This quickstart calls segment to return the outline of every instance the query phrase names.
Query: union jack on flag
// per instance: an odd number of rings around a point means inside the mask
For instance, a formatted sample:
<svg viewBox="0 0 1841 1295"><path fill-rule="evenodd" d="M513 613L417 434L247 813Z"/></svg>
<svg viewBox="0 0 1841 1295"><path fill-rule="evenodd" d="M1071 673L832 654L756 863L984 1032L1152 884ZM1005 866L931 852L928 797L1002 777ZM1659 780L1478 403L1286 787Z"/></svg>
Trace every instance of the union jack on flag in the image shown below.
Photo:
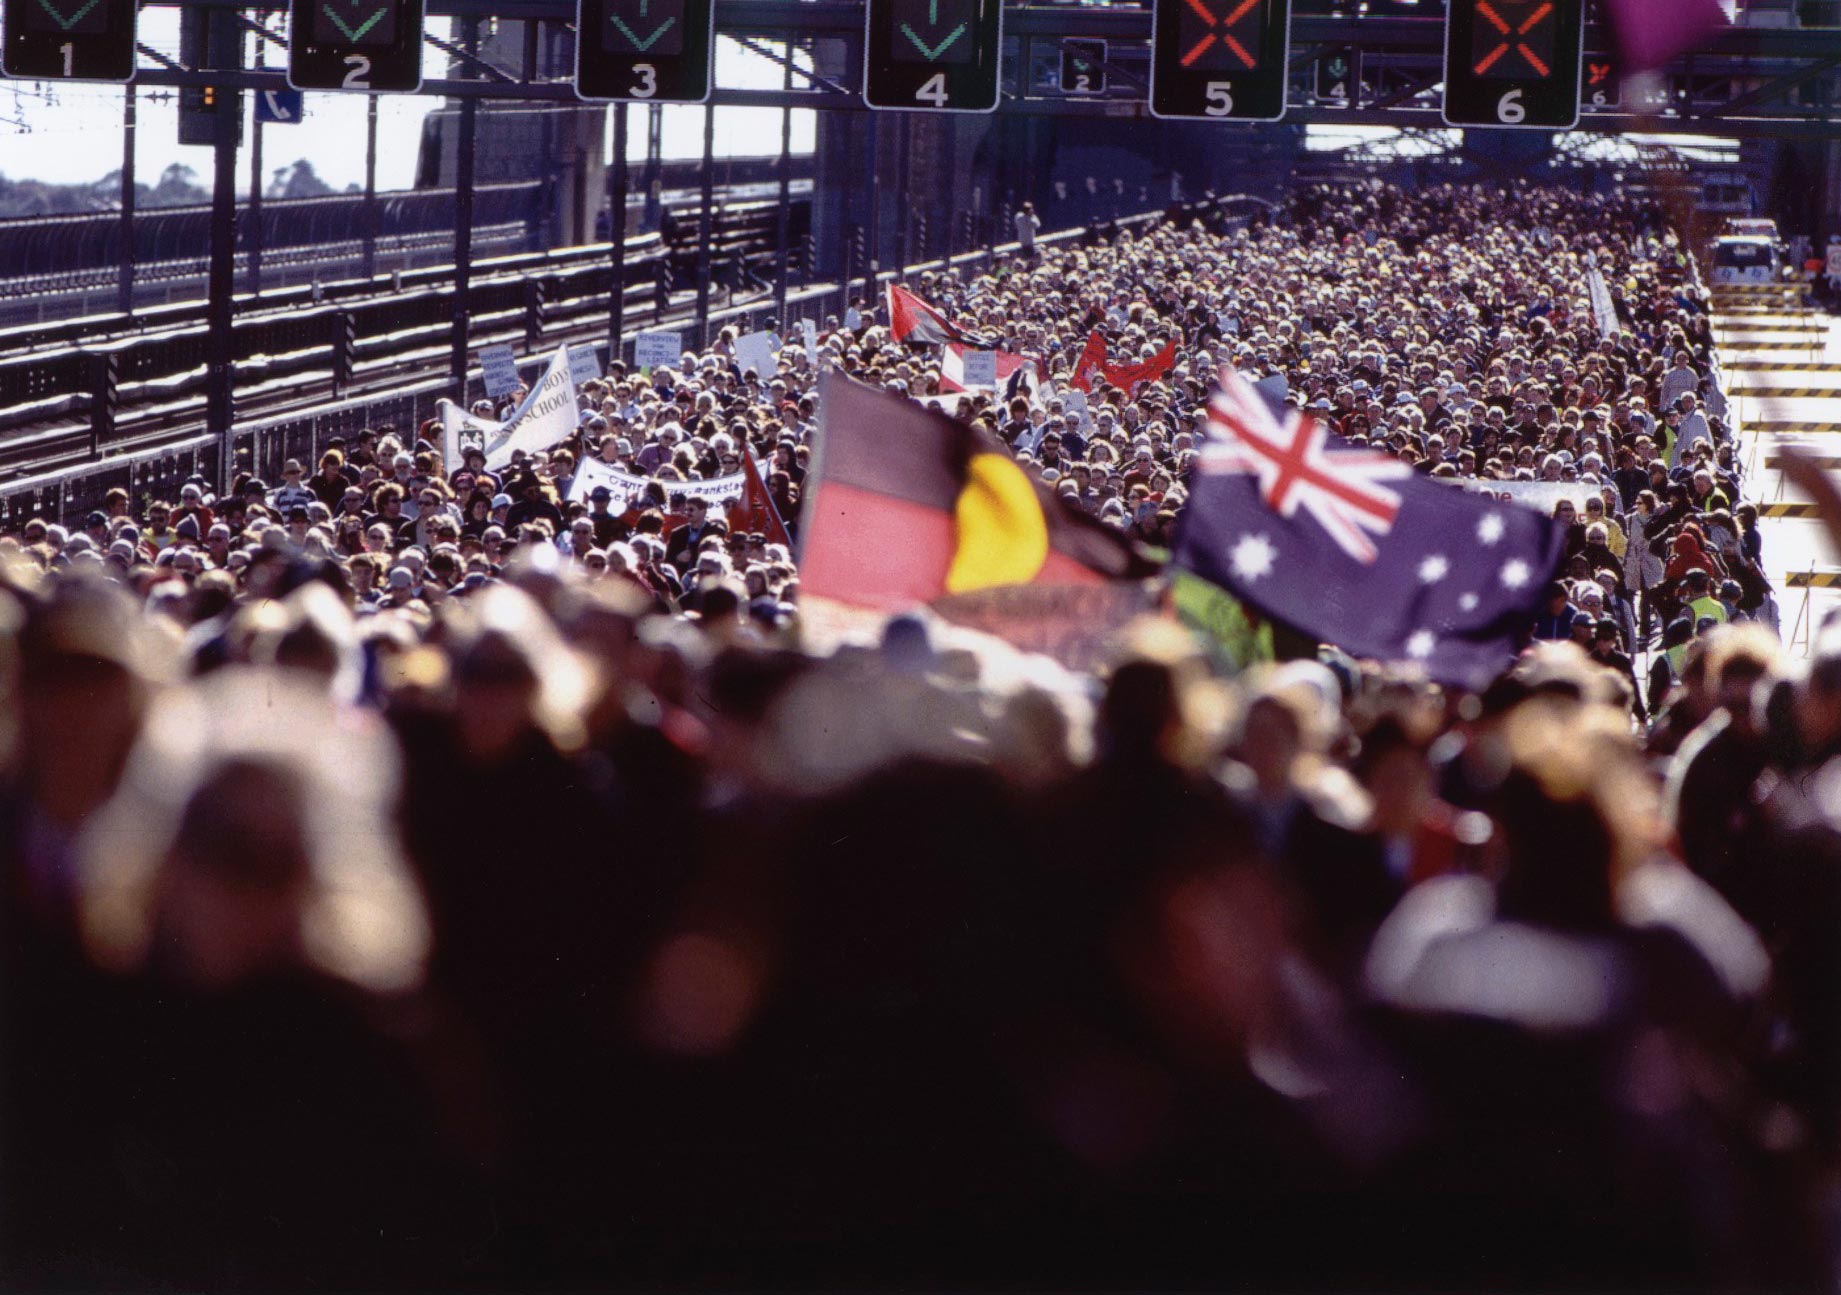
<svg viewBox="0 0 1841 1295"><path fill-rule="evenodd" d="M1348 556L1368 566L1375 562L1379 552L1369 535L1384 537L1391 531L1401 506L1400 494L1380 483L1410 477L1413 469L1399 460L1374 451L1329 447L1326 427L1288 407L1278 416L1259 393L1235 373L1224 370L1220 387L1209 403L1209 436L1197 463L1201 473L1255 474L1264 505L1285 519L1293 520L1300 506L1320 524Z"/></svg>

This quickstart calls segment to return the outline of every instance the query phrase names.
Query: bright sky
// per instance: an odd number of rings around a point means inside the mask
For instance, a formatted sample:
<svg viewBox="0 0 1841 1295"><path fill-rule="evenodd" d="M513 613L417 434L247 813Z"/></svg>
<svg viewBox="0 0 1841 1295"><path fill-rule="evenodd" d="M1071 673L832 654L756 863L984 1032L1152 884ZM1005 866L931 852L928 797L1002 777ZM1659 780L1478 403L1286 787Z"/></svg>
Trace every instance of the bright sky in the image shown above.
<svg viewBox="0 0 1841 1295"><path fill-rule="evenodd" d="M41 83L0 81L0 173L10 178L74 184L96 180L120 166L123 90L114 86L47 86ZM363 183L366 95L309 92L301 124L264 127L264 169L269 172L304 156L334 189ZM211 186L211 149L178 145L176 91L144 88L137 95L136 179L152 184L166 167L178 161L194 168L201 186ZM436 96L380 95L378 179L379 189L409 188L413 184L423 118L442 103ZM720 156L778 152L780 114L775 110L731 108L717 111L715 152ZM718 84L750 88L779 88L783 76L780 66L726 40L718 40ZM666 158L697 157L702 149L702 108L664 107L662 145ZM141 40L171 56L177 53L177 9L147 7L141 14ZM794 151L811 151L815 133L814 112L794 112ZM629 113L630 156L644 158L644 111ZM239 159L239 187L248 185L248 122ZM434 74L444 55L425 46L425 74ZM265 56L273 66L286 53L271 44ZM449 20L437 19L431 25L438 35Z"/></svg>

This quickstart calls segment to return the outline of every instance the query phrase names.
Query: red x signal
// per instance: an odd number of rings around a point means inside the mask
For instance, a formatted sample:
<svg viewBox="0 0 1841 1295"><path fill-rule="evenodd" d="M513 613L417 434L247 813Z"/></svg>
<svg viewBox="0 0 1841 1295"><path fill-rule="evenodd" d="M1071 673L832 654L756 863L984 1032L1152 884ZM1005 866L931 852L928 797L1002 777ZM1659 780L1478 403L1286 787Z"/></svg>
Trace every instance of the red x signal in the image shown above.
<svg viewBox="0 0 1841 1295"><path fill-rule="evenodd" d="M1526 43L1526 37L1539 25L1553 15L1554 7L1552 3L1544 3L1516 28L1499 15L1487 0L1476 0L1476 11L1496 29L1502 38L1497 45L1476 64L1474 71L1480 77L1512 50L1520 55L1539 76L1548 77L1552 71Z"/></svg>
<svg viewBox="0 0 1841 1295"><path fill-rule="evenodd" d="M1231 29L1259 4L1261 0L1243 0L1223 18L1211 12L1201 0L1184 0L1190 8L1210 30L1179 60L1182 66L1189 67L1219 40L1240 59L1246 69L1254 69L1258 60L1232 33Z"/></svg>

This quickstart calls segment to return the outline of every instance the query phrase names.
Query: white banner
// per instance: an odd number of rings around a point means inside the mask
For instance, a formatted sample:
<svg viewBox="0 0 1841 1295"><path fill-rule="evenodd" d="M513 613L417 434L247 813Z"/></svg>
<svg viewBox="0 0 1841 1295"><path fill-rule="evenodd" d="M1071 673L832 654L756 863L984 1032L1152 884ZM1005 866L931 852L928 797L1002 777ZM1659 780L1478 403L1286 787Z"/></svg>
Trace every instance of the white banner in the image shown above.
<svg viewBox="0 0 1841 1295"><path fill-rule="evenodd" d="M815 373L819 363L818 337L817 326L815 322L809 319L801 321L802 336L808 360Z"/></svg>
<svg viewBox="0 0 1841 1295"><path fill-rule="evenodd" d="M560 346L544 374L520 406L502 425L502 438L495 444L489 442L486 448L488 469L496 471L509 463L515 450L533 453L549 449L570 435L577 427L577 401L566 348Z"/></svg>
<svg viewBox="0 0 1841 1295"><path fill-rule="evenodd" d="M1548 515L1552 514L1554 505L1562 500L1570 500L1582 517L1586 497L1600 494L1602 487L1587 483L1521 481L1498 481L1459 477L1452 482L1465 490L1519 503Z"/></svg>
<svg viewBox="0 0 1841 1295"><path fill-rule="evenodd" d="M488 453L504 438L503 424L472 414L450 401L441 398L436 402L443 433L442 451L444 464L450 473L460 466L460 457L465 445L476 445Z"/></svg>
<svg viewBox="0 0 1841 1295"><path fill-rule="evenodd" d="M650 483L656 480L663 488L667 498L680 494L690 498L702 498L714 506L741 497L746 488L746 473L738 472L717 478L693 481L661 480L630 472L596 459L585 459L578 466L569 491L569 502L586 502L591 491L598 486L606 486L614 495L609 507L618 512L643 494ZM769 468L769 460L759 459L756 464L764 480Z"/></svg>
<svg viewBox="0 0 1841 1295"><path fill-rule="evenodd" d="M1604 276L1596 267L1587 273L1588 296L1601 339L1615 336L1618 330L1618 324L1615 307Z"/></svg>

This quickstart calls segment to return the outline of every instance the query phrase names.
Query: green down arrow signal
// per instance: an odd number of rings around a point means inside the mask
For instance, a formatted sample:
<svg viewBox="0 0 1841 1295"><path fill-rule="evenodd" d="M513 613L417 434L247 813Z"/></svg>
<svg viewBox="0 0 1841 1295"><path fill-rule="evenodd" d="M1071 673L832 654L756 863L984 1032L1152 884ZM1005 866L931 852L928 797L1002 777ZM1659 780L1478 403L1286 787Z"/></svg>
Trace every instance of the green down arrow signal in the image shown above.
<svg viewBox="0 0 1841 1295"><path fill-rule="evenodd" d="M1348 71L1348 66L1343 60L1337 59L1330 64L1328 70L1331 77L1338 80L1342 79Z"/></svg>
<svg viewBox="0 0 1841 1295"><path fill-rule="evenodd" d="M40 5L64 31L69 31L99 4L102 0L88 0L70 16L66 17L47 0L37 0Z"/></svg>
<svg viewBox="0 0 1841 1295"><path fill-rule="evenodd" d="M907 22L900 23L900 28L927 61L937 61L943 54L967 29L967 23L962 21L956 26L935 46L930 48ZM938 25L938 0L929 0L929 29Z"/></svg>
<svg viewBox="0 0 1841 1295"><path fill-rule="evenodd" d="M387 5L372 14L355 28L349 25L329 6L323 7L327 17L350 42L356 43L380 21L389 10Z"/></svg>
<svg viewBox="0 0 1841 1295"><path fill-rule="evenodd" d="M611 24L640 52L645 52L675 24L675 17L668 18L648 36L642 39L619 17L615 16L610 19ZM646 5L642 4L641 11L643 17Z"/></svg>

